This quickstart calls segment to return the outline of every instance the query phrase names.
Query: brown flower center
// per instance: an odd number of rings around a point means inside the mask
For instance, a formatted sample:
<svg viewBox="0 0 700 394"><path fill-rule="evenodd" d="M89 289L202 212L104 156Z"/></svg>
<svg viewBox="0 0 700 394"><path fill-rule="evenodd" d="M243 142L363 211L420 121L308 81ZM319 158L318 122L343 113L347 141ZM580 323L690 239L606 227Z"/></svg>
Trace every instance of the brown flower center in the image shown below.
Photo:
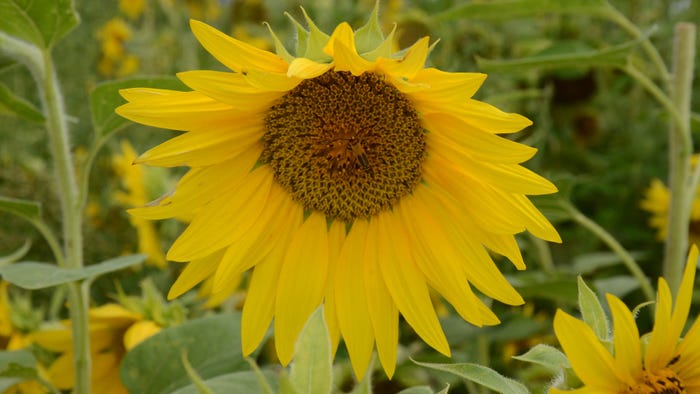
<svg viewBox="0 0 700 394"><path fill-rule="evenodd" d="M681 381L674 371L667 368L657 371L651 372L644 370L638 379L638 383L634 386L629 387L621 394L684 394L686 391Z"/></svg>
<svg viewBox="0 0 700 394"><path fill-rule="evenodd" d="M405 96L393 86L383 81L381 77L370 73L354 76L346 72L330 71L318 77L303 81L279 100L268 112L265 121L263 161L272 167L276 181L299 203L307 210L323 212L329 218L351 222L357 218L368 218L383 210L388 209L402 197L411 192L421 179L421 164L425 154L425 137L417 112Z"/></svg>

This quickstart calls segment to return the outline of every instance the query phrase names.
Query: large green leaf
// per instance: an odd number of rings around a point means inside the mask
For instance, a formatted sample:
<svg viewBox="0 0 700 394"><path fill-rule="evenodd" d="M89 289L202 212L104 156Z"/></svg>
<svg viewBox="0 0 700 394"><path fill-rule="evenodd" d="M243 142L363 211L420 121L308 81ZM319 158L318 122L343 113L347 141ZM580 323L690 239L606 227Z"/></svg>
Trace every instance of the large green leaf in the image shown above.
<svg viewBox="0 0 700 394"><path fill-rule="evenodd" d="M190 380L182 363L181 356L184 352L192 367L211 388L210 379L219 376L235 372L249 370L248 364L242 356L240 337L240 313L224 314L189 321L179 326L166 329L144 341L127 353L121 364L120 373L122 382L130 392L144 394L165 394L190 385ZM251 372L250 381L258 385L256 375Z"/></svg>
<svg viewBox="0 0 700 394"><path fill-rule="evenodd" d="M26 350L20 350L16 351L0 351L0 392L5 392L6 389L13 385L27 380L31 380L37 377L38 373L36 369L36 359L30 351Z"/></svg>
<svg viewBox="0 0 700 394"><path fill-rule="evenodd" d="M529 394L529 390L521 383L509 378L505 377L494 370L481 365L468 363L456 364L447 364L425 363L414 361L418 365L432 369L451 373L458 376L488 388L499 393L508 394Z"/></svg>
<svg viewBox="0 0 700 394"><path fill-rule="evenodd" d="M295 345L295 351L294 362L291 367L290 380L298 393L321 394L331 392L332 382L332 366L330 337L325 322L321 308L318 308L306 324Z"/></svg>
<svg viewBox="0 0 700 394"><path fill-rule="evenodd" d="M37 262L21 262L0 267L0 275L2 275L3 279L20 287L32 290L50 287L75 281L91 278L141 263L145 260L146 255L139 254L119 257L78 269L61 268L54 264Z"/></svg>
<svg viewBox="0 0 700 394"><path fill-rule="evenodd" d="M0 196L0 211L5 211L22 217L30 221L39 220L41 213L41 207L39 203L33 201L10 198Z"/></svg>
<svg viewBox="0 0 700 394"><path fill-rule="evenodd" d="M611 9L606 0L503 0L499 1L479 2L465 2L434 16L437 21L456 19L481 20L505 20L509 19L540 16L547 13L554 13L561 14L565 13L574 14L603 15Z"/></svg>
<svg viewBox="0 0 700 394"><path fill-rule="evenodd" d="M265 394L261 388L257 377L255 373L251 371L241 371L222 375L204 381L209 390L215 394L241 393L252 394ZM195 385L190 385L171 392L171 394L200 394Z"/></svg>
<svg viewBox="0 0 700 394"><path fill-rule="evenodd" d="M27 120L34 122L41 123L44 121L44 115L36 107L22 98L16 95L4 84L0 84L0 114L5 114L18 117Z"/></svg>
<svg viewBox="0 0 700 394"><path fill-rule="evenodd" d="M139 87L156 88L179 90L186 90L186 87L176 77L153 77L151 78L140 78L106 82L99 85L93 90L90 96L90 102L94 127L100 137L105 137L113 133L130 124L130 121L116 114L114 110L118 107L126 102L119 94L120 89Z"/></svg>
<svg viewBox="0 0 700 394"><path fill-rule="evenodd" d="M78 24L79 20L72 0L0 0L0 31L29 42L40 48L50 48Z"/></svg>

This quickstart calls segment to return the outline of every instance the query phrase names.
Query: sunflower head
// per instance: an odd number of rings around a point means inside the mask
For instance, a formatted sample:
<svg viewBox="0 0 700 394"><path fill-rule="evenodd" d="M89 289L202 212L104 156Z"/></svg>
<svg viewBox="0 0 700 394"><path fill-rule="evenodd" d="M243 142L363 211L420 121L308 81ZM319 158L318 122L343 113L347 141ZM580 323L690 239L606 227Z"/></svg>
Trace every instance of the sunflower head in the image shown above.
<svg viewBox="0 0 700 394"><path fill-rule="evenodd" d="M632 313L618 297L608 294L607 298L613 318L614 327L612 353L606 345L606 338L598 338L587 324L559 310L555 315L554 324L555 333L574 371L584 384L580 392L592 392L628 394L646 393L651 394L669 394L694 393L700 391L700 318L696 320L683 338L681 334L685 327L689 313L698 259L698 249L694 245L690 251L679 291L674 304L669 287L663 277L659 279L653 329L648 335L640 336ZM550 393L564 393L568 392L553 388Z"/></svg>
<svg viewBox="0 0 700 394"><path fill-rule="evenodd" d="M375 345L386 373L392 376L396 360L399 313L430 346L449 356L450 350L430 298L433 291L443 296L464 319L478 326L498 324L498 319L473 290L513 306L524 301L496 267L488 250L509 258L518 269L526 268L514 236L526 230L543 239L560 242L557 232L526 196L556 192L554 184L519 165L533 156L537 150L497 135L516 132L532 123L527 119L471 98L486 78L483 73L449 73L425 66L431 47L427 36L402 52L394 52L393 30L386 38L379 27L376 6L368 23L355 31L346 23L340 23L330 35L323 33L304 12L306 27L292 18L299 40L293 56L271 30L276 53L267 52L226 35L201 22L191 21L191 29L201 44L231 72L189 71L177 75L192 90L185 92L140 88L121 91L128 103L116 109L120 115L143 124L186 132L142 154L135 162L165 167L184 166L191 168L172 193L130 213L150 220L185 216L191 223L168 251L168 259L188 263L168 294L175 298L209 277L207 293L222 294L248 270L252 270L243 311L242 342L247 355L258 346L274 317L277 354L284 365L291 361L296 338L310 314L321 304L334 346L343 338L357 376L363 376Z"/></svg>

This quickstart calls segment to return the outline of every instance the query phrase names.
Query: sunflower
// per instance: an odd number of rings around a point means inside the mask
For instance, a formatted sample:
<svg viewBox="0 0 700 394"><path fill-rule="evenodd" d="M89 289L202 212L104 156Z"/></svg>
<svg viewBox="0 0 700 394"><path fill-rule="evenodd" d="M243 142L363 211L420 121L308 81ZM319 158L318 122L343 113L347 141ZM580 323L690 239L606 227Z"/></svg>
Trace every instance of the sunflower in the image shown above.
<svg viewBox="0 0 700 394"><path fill-rule="evenodd" d="M126 389L121 383L119 375L119 365L126 352L142 341L160 331L162 327L153 321L144 319L142 315L131 311L118 304L110 303L89 310L90 329L89 334L92 363L92 391L96 393L127 393ZM48 378L58 389L65 390L74 388L74 358L70 322L66 321L55 327L48 327L30 334L31 341L42 347L59 354L57 358L48 368Z"/></svg>
<svg viewBox="0 0 700 394"><path fill-rule="evenodd" d="M213 277L213 293L252 268L242 319L242 344L245 355L256 350L274 316L277 355L284 366L291 361L297 336L311 313L322 303L334 350L342 336L357 376L362 378L376 342L380 361L390 377L396 364L399 312L427 344L448 356L450 349L431 302L430 288L442 295L465 320L477 326L498 324L499 320L473 290L512 306L524 301L497 268L487 249L509 258L519 270L526 267L513 235L527 230L541 239L560 242L557 232L526 196L556 192L554 184L519 165L533 156L537 150L496 135L516 132L531 124L528 119L471 98L487 76L479 73L453 73L423 67L431 47L426 36L403 52L393 53L394 30L385 38L378 27L376 6L369 23L355 31L346 23L340 23L329 37L305 14L308 31L295 21L299 38L296 57L289 54L272 31L277 53L260 50L193 19L189 25L203 47L233 72L191 71L177 74L192 92L137 88L120 91L128 103L115 110L123 117L148 125L186 132L142 154L136 162L158 166L190 166L172 193L145 207L131 210L134 215L151 219L180 217L192 220L167 253L167 259L188 263L168 294L169 299L180 295L208 277Z"/></svg>
<svg viewBox="0 0 700 394"><path fill-rule="evenodd" d="M650 335L640 338L632 313L620 299L608 293L607 298L613 318L614 330L614 341L612 355L587 324L559 310L555 315L554 324L555 333L573 369L584 384L582 388L572 391L551 389L549 393L606 393L631 394L638 393L655 394L700 393L700 319L696 319L684 338L680 339L688 317L692 296L699 249L693 245L689 254L681 284L674 306L669 286L663 278L659 278L654 324Z"/></svg>
<svg viewBox="0 0 700 394"><path fill-rule="evenodd" d="M657 230L657 239L662 242L666 237L668 230L668 217L670 201L670 192L666 185L660 180L655 178L651 182L648 188L644 193L644 197L640 204L640 207L651 214L649 221L649 226ZM689 233L689 242L692 244L700 244L700 188L693 197L690 214ZM697 156L695 156L693 161L697 161Z"/></svg>

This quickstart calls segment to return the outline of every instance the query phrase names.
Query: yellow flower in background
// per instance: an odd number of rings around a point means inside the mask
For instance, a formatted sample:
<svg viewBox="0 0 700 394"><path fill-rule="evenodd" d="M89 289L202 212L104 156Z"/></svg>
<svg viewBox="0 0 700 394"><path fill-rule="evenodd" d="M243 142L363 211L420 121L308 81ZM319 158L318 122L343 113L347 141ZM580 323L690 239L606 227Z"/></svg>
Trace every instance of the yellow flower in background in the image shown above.
<svg viewBox="0 0 700 394"><path fill-rule="evenodd" d="M122 154L113 156L112 161L112 166L115 172L121 179L125 192L114 192L114 199L121 205L125 207L135 207L142 206L151 200L148 196L146 185L147 181L143 167L133 165L136 155L135 151L128 141L124 140L121 143ZM162 268L166 267L166 260L160 242L159 236L153 222L132 215L130 218L130 223L137 231L139 253L143 253L148 256L146 263Z"/></svg>
<svg viewBox="0 0 700 394"><path fill-rule="evenodd" d="M145 0L119 0L119 10L125 14L129 19L134 20L141 16L143 12L146 5Z"/></svg>
<svg viewBox="0 0 700 394"><path fill-rule="evenodd" d="M127 393L119 378L119 364L127 351L145 339L159 331L161 327L152 321L143 319L142 315L133 312L117 304L108 304L89 310L89 326L90 346L92 361L92 392L110 394ZM73 345L71 335L70 322L66 321L58 328L40 330L31 334L32 342L61 355L49 366L48 373L49 379L58 389L67 390L74 387Z"/></svg>
<svg viewBox="0 0 700 394"><path fill-rule="evenodd" d="M526 268L513 235L527 230L546 241L561 241L555 229L525 196L557 192L552 183L519 165L533 156L537 150L497 135L516 132L531 124L528 119L471 98L487 76L477 73L453 73L423 67L431 48L427 36L400 54L392 52L394 31L385 39L378 26L376 8L369 23L355 32L344 22L328 37L307 17L309 32L299 26L298 56L291 56L273 33L277 54L264 51L226 35L201 22L191 20L191 28L203 47L233 72L189 71L177 75L192 91L184 92L145 88L126 89L121 92L128 102L116 111L131 121L186 132L144 153L135 162L163 167L190 166L174 191L153 204L129 211L136 216L149 219L188 217L192 221L168 252L168 259L188 263L168 294L174 299L207 278L213 278L213 293L226 288L246 270L253 269L242 317L242 351L249 355L259 344L274 317L276 351L283 365L291 362L295 340L310 314L322 303L334 347L343 337L357 376L362 378L375 345L386 374L393 375L396 361L399 312L425 342L447 356L451 352L431 302L430 288L441 294L464 319L478 326L498 324L499 320L471 289L513 306L524 302L494 264L487 249L508 257L518 269Z"/></svg>
<svg viewBox="0 0 700 394"><path fill-rule="evenodd" d="M221 8L218 0L183 0L190 17L196 19L213 20L218 18L221 12Z"/></svg>
<svg viewBox="0 0 700 394"><path fill-rule="evenodd" d="M649 188L644 192L644 197L640 204L640 207L651 214L649 221L649 226L657 230L657 240L662 241L666 239L668 228L668 217L670 201L670 191L662 181L658 179L653 179L650 184ZM696 193L692 202L690 214L689 241L692 244L700 244L700 193Z"/></svg>
<svg viewBox="0 0 700 394"><path fill-rule="evenodd" d="M700 393L700 319L696 319L684 337L680 338L687 321L693 291L698 255L698 248L694 245L690 251L679 291L674 305L670 289L663 278L659 278L654 324L651 333L641 339L632 313L620 299L608 293L607 298L613 318L614 330L614 342L612 354L587 324L559 310L555 315L554 324L555 333L573 369L584 384L582 388L572 391L550 389L550 393L595 393L628 394L642 393L653 394Z"/></svg>
<svg viewBox="0 0 700 394"><path fill-rule="evenodd" d="M104 76L115 77L113 76L121 77L131 74L138 70L139 62L138 58L131 54L126 53L125 43L131 39L132 33L131 28L122 18L116 17L111 19L102 26L97 34L98 39L101 45L101 57L98 63L98 72Z"/></svg>
<svg viewBox="0 0 700 394"><path fill-rule="evenodd" d="M17 350L27 347L31 343L27 338L24 331L17 326L12 317L12 306L9 299L8 290L9 283L4 281L0 281L0 343L2 349L7 350Z"/></svg>

